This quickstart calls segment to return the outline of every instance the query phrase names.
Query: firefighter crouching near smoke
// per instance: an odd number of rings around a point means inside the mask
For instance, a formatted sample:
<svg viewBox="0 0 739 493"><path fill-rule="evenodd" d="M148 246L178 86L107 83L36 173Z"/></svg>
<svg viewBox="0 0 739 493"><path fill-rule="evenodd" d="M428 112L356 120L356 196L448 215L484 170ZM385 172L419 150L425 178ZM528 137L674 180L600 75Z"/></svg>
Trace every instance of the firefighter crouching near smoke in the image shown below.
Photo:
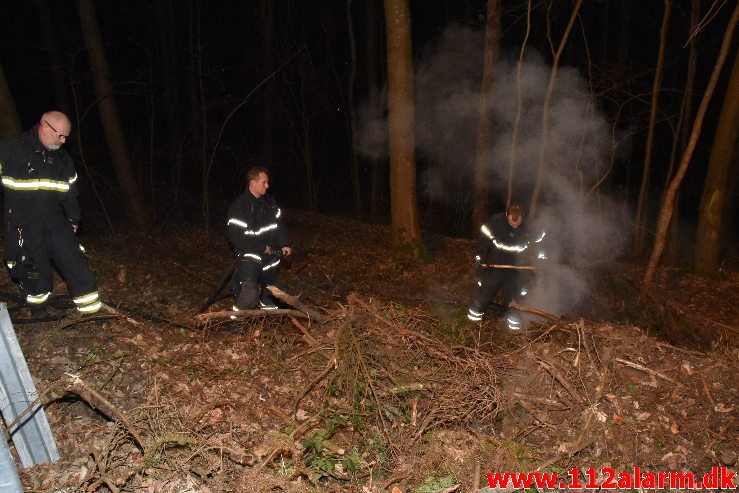
<svg viewBox="0 0 739 493"><path fill-rule="evenodd" d="M528 291L527 285L531 276L526 272L513 267L521 267L529 258L528 251L531 244L527 228L524 224L524 216L521 206L512 203L506 212L493 215L481 226L478 241L476 260L476 270L478 278L478 296L468 311L468 319L475 322L481 321L490 302L499 290L503 291L503 307L507 307L512 301L526 295ZM510 330L517 330L521 328L521 319L517 314L509 310L505 317ZM545 235L542 231L533 242L540 243ZM537 255L541 259L547 258L541 250Z"/></svg>
<svg viewBox="0 0 739 493"><path fill-rule="evenodd" d="M287 244L286 232L281 218L281 212L271 195L267 194L269 186L269 177L267 169L263 167L253 167L247 173L247 189L235 201L228 210L228 235L238 259L231 284L236 299L234 311L259 308L266 309L277 309L274 297L264 286L276 284L278 278L278 268L282 256L291 256L292 250Z"/></svg>
<svg viewBox="0 0 739 493"><path fill-rule="evenodd" d="M51 111L43 114L38 124L18 138L0 139L0 173L4 190L4 212L5 226L3 238L5 261L12 278L18 282L34 317L49 316L46 303L53 288L53 265L58 269L79 312L90 315L102 307L94 277L76 235L80 217L76 185L77 176L72 158L61 148L69 136L71 124L67 116L59 111Z"/></svg>

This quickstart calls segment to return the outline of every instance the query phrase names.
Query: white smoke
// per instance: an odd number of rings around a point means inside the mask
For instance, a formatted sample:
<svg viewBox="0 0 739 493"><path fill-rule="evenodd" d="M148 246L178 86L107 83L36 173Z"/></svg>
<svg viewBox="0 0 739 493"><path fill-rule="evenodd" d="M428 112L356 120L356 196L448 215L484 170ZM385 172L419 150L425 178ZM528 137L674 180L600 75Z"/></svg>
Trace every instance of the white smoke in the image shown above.
<svg viewBox="0 0 739 493"><path fill-rule="evenodd" d="M578 302L587 291L583 270L614 260L626 243L626 233L620 226L614 204L595 187L608 171L614 153L611 130L589 89L587 81L574 67L559 66L548 109L548 128L541 171L541 187L536 215L528 219L533 230L547 230L547 261L537 268L541 271L525 303L544 310L562 314ZM484 31L453 25L424 50L416 67L416 146L418 159L424 172L418 177L421 191L427 200L452 206L462 200L470 201L474 172L484 41ZM499 204L505 204L517 118L513 187L513 198L527 208L538 175L544 136L542 118L545 96L552 69L541 56L529 48L521 69L517 74L518 50L503 54L495 69L495 82L488 99L494 120L492 153L485 159L490 178L489 186ZM377 150L383 141L378 138L378 121L365 118L359 129L361 148ZM370 141L361 137L374 136Z"/></svg>

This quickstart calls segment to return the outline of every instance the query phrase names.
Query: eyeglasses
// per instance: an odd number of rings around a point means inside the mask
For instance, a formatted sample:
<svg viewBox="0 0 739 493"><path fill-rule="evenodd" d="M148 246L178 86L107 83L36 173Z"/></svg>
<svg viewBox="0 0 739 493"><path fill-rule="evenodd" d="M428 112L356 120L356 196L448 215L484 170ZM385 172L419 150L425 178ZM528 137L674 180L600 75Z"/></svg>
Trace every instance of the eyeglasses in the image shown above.
<svg viewBox="0 0 739 493"><path fill-rule="evenodd" d="M44 120L44 122L57 136L60 140L63 139L67 140L66 139L70 136L66 135L65 135L57 131L48 121Z"/></svg>

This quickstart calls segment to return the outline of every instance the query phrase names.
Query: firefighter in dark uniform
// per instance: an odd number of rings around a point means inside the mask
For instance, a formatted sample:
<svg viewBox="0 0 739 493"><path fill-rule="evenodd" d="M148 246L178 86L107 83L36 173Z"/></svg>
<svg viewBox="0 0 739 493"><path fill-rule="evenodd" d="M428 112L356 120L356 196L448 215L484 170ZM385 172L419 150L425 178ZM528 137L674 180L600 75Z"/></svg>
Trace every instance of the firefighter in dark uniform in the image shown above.
<svg viewBox="0 0 739 493"><path fill-rule="evenodd" d="M503 290L503 306L507 307L511 301L526 293L526 289L522 287L520 271L511 267L520 266L527 257L529 242L527 230L523 223L523 210L518 204L511 204L506 212L493 215L481 226L476 255L476 270L478 278L478 296L468 311L468 318L472 321L481 321L486 309L499 290ZM509 328L515 330L520 328L520 319L514 316L507 316Z"/></svg>
<svg viewBox="0 0 739 493"><path fill-rule="evenodd" d="M258 307L265 309L277 308L274 298L264 286L276 284L278 277L278 269L282 256L290 256L292 251L288 244L285 230L281 217L281 211L267 191L269 187L269 177L267 169L262 167L252 167L247 174L248 187L229 208L228 217L228 236L238 258L231 285L236 299L233 309L238 310L254 309Z"/></svg>
<svg viewBox="0 0 739 493"><path fill-rule="evenodd" d="M0 171L4 193L4 213L5 225L3 237L5 262L13 279L18 282L34 316L49 316L45 305L53 288L53 265L58 269L67 285L76 307L83 314L94 313L101 308L96 282L76 235L80 217L76 185L77 176L72 158L61 148L68 138L71 124L67 116L57 111L51 111L42 115L40 122L18 138L0 139Z"/></svg>

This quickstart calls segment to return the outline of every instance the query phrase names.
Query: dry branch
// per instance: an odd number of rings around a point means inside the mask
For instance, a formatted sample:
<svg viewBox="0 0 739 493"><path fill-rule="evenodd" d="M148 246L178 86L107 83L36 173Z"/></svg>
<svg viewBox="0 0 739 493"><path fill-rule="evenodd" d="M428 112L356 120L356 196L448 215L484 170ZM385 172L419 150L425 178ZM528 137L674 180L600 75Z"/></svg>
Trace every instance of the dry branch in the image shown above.
<svg viewBox="0 0 739 493"><path fill-rule="evenodd" d="M670 382L681 387L685 385L661 373L639 364L629 361L618 358L616 358L613 360L628 367L642 371L658 377Z"/></svg>
<svg viewBox="0 0 739 493"><path fill-rule="evenodd" d="M308 318L321 322L325 321L325 317L323 315L308 307L296 297L288 294L276 287L269 284L266 288L277 298L309 316Z"/></svg>
<svg viewBox="0 0 739 493"><path fill-rule="evenodd" d="M289 316L291 323L302 333L304 338L309 345L314 346L319 344L319 341L312 336L308 330L293 317Z"/></svg>
<svg viewBox="0 0 739 493"><path fill-rule="evenodd" d="M542 397L538 397L516 392L511 393L511 397L524 401L526 401L538 404L557 410L566 410L570 407L556 400L555 400Z"/></svg>
<svg viewBox="0 0 739 493"><path fill-rule="evenodd" d="M199 321L205 321L213 319L225 318L229 318L233 317L238 318L263 317L276 316L283 316L285 315L304 318L311 319L310 315L300 311L291 309L273 309L269 310L257 309L252 310L244 310L232 311L228 310L201 314L196 316L195 319Z"/></svg>
<svg viewBox="0 0 739 493"><path fill-rule="evenodd" d="M553 363L544 359L540 357L536 361L553 376L567 391L575 400L575 401L581 403L585 401L580 394L576 391L572 385L559 371Z"/></svg>
<svg viewBox="0 0 739 493"><path fill-rule="evenodd" d="M530 313L535 315L540 316L554 322L559 321L560 317L551 313L541 310L524 306L519 304L512 300L509 305L510 307L522 312Z"/></svg>
<svg viewBox="0 0 739 493"><path fill-rule="evenodd" d="M135 440L145 455L146 451L145 443L128 419L125 413L105 398L98 392L90 387L78 376L71 374L66 374L68 379L65 391L78 395L94 408L98 410L110 418L114 419L124 427Z"/></svg>
<svg viewBox="0 0 739 493"><path fill-rule="evenodd" d="M334 351L333 355L319 375L312 380L301 393L296 400L294 406L294 411L296 412L301 401L313 388L329 374L338 368L339 352L340 354L339 346L342 334L345 327L351 321L351 317L347 315L347 321L340 326L335 337L334 347Z"/></svg>

